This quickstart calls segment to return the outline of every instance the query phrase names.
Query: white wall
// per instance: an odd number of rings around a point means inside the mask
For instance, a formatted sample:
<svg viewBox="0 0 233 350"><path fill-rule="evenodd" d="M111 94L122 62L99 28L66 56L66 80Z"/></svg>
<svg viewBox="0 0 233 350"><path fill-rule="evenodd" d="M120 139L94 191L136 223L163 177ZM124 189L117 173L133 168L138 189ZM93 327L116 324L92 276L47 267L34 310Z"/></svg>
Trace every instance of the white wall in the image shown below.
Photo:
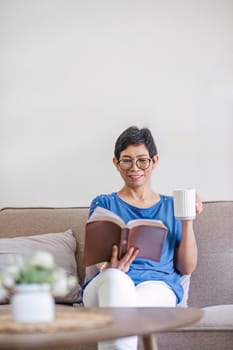
<svg viewBox="0 0 233 350"><path fill-rule="evenodd" d="M122 183L111 162L115 140L121 131L130 125L147 126L152 129L159 149L160 163L152 178L152 185L156 191L171 194L173 187L195 187L204 200L214 200L233 199L233 0L114 0L0 0L0 116L1 120L0 137L0 206L54 206L87 205L96 194L118 190Z"/></svg>

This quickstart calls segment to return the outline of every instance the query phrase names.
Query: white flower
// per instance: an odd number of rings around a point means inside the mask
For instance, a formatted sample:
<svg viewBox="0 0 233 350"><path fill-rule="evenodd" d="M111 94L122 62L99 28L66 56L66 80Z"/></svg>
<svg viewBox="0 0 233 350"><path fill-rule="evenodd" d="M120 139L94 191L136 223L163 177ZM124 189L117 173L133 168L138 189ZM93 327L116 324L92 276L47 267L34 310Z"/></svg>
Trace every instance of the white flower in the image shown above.
<svg viewBox="0 0 233 350"><path fill-rule="evenodd" d="M38 266L46 268L54 268L55 265L53 256L49 252L43 251L37 251L33 257L31 258L30 263L31 265Z"/></svg>
<svg viewBox="0 0 233 350"><path fill-rule="evenodd" d="M0 275L0 302L1 300L1 299L5 298L8 294L7 291L4 286L3 283L2 277Z"/></svg>
<svg viewBox="0 0 233 350"><path fill-rule="evenodd" d="M54 279L55 281L52 287L52 291L53 295L58 296L62 296L66 295L69 291L69 287L67 282L68 282L66 274L64 270L63 269L59 269L55 272L54 277Z"/></svg>
<svg viewBox="0 0 233 350"><path fill-rule="evenodd" d="M67 276L67 273L62 268L58 268L60 269L57 269L54 275L55 282L54 283L52 287L52 292L54 296L63 296L67 294L77 283L77 278L74 276Z"/></svg>
<svg viewBox="0 0 233 350"><path fill-rule="evenodd" d="M3 288L3 287L0 282L0 300L5 298L8 294L5 288Z"/></svg>
<svg viewBox="0 0 233 350"><path fill-rule="evenodd" d="M20 267L23 265L9 265L11 266L7 266L5 269L3 276L5 275L9 275L13 277L11 278L14 278L18 276L20 269Z"/></svg>
<svg viewBox="0 0 233 350"><path fill-rule="evenodd" d="M74 276L68 276L67 279L68 288L70 289L74 288L77 283L77 278Z"/></svg>
<svg viewBox="0 0 233 350"><path fill-rule="evenodd" d="M15 286L15 279L16 279L18 275L20 270L20 266L14 265L10 265L6 267L1 276L1 284L2 289L5 289L5 293L7 293L7 291L13 290ZM0 293L0 294L4 292L3 291Z"/></svg>
<svg viewBox="0 0 233 350"><path fill-rule="evenodd" d="M2 284L5 288L10 289L12 289L15 285L15 280L13 276L12 275L4 274L2 277Z"/></svg>

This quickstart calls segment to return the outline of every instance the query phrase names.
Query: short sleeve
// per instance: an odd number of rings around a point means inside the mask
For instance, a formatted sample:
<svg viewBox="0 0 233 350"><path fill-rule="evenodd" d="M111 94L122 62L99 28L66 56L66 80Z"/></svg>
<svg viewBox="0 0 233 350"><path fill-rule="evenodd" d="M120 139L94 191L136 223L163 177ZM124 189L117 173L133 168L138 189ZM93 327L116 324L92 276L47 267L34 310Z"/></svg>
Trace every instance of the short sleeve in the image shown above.
<svg viewBox="0 0 233 350"><path fill-rule="evenodd" d="M107 208L105 202L105 197L104 195L100 195L96 197L91 201L91 202L88 215L88 218L90 218L90 217L93 213L96 208L99 207Z"/></svg>

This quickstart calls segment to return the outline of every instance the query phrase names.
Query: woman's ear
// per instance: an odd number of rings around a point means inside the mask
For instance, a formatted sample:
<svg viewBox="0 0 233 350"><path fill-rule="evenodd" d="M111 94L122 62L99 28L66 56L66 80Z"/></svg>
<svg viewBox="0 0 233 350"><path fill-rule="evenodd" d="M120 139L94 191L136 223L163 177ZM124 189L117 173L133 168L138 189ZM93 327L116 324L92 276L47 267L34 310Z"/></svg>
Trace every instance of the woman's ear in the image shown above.
<svg viewBox="0 0 233 350"><path fill-rule="evenodd" d="M157 165L159 160L159 156L157 155L155 155L152 159L152 167L154 170Z"/></svg>
<svg viewBox="0 0 233 350"><path fill-rule="evenodd" d="M113 163L117 170L118 170L118 161L116 157L113 157L112 162L113 160Z"/></svg>

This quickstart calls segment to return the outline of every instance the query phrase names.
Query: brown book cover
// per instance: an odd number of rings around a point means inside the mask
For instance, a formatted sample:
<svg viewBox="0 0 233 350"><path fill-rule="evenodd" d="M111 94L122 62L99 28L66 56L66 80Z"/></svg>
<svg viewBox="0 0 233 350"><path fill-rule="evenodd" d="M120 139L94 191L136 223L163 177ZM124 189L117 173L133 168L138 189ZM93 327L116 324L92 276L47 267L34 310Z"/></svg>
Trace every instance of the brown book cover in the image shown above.
<svg viewBox="0 0 233 350"><path fill-rule="evenodd" d="M119 251L119 260L131 246L139 249L138 257L151 259L159 262L166 235L168 230L161 220L137 219L129 221L127 226L120 217L106 209L98 207L87 222L86 227L84 251L84 262L85 266L93 265L102 262L109 261L112 254L112 245L117 244Z"/></svg>

